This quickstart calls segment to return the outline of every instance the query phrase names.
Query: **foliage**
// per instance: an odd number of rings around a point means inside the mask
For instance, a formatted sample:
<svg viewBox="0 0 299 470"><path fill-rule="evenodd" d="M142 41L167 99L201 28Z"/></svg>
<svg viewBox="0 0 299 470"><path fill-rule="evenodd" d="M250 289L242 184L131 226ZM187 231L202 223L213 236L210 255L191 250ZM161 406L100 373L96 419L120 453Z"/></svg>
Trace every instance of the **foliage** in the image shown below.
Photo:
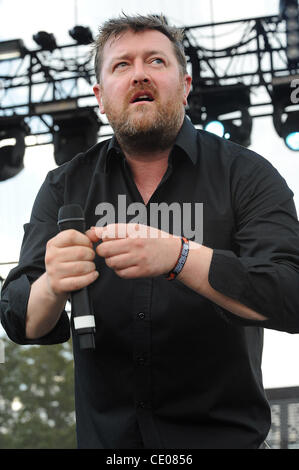
<svg viewBox="0 0 299 470"><path fill-rule="evenodd" d="M73 359L71 342L50 346L19 346L4 338L0 340L5 343L5 363L0 364L0 448L5 449L65 449L76 448L75 427Z"/></svg>

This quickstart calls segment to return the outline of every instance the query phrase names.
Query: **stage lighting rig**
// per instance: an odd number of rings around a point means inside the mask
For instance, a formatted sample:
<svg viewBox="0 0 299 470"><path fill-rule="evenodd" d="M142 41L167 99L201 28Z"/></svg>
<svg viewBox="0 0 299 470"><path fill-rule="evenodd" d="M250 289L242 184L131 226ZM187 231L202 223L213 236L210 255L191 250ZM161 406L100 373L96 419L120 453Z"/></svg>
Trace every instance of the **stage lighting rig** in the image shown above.
<svg viewBox="0 0 299 470"><path fill-rule="evenodd" d="M64 163L69 161L80 152L83 152L97 143L98 137L98 131L100 127L100 123L97 115L93 108L79 108L75 111L67 111L53 114L53 131L54 157L57 165L61 165Z"/></svg>
<svg viewBox="0 0 299 470"><path fill-rule="evenodd" d="M37 34L33 35L33 38L36 43L40 46L42 50L53 52L57 47L55 36L51 33L50 33L43 31L39 31Z"/></svg>
<svg viewBox="0 0 299 470"><path fill-rule="evenodd" d="M80 45L87 45L93 42L93 36L91 31L89 27L77 26L76 25L73 29L69 30L69 35Z"/></svg>
<svg viewBox="0 0 299 470"><path fill-rule="evenodd" d="M270 16L188 26L184 27L184 46L187 58L188 71L192 76L193 89L188 98L188 107L187 112L193 123L207 127L213 119L213 131L245 146L249 145L252 123L252 119L273 115L271 87L273 77L292 75L294 78L299 71L297 63L298 40L298 0L282 0L281 5L281 13ZM0 59L19 58L9 69L4 61L0 61L0 92L1 106L0 115L21 114L31 126L35 140L26 139L26 145L43 145L51 142L54 134L51 117L62 111L74 117L81 105L98 109L91 88L94 78L93 56L87 50L92 39L91 29L76 25L68 32L73 39L64 45L57 45L54 35L40 30L34 37L39 47L34 50L24 50L19 40L0 42ZM278 105L276 109L275 120L280 133L282 125L291 128L295 126L291 115L287 121L288 115L295 112ZM106 120L101 123L100 136L111 136L111 128ZM246 93L239 93L237 84L242 84ZM249 92L255 92L255 98L250 105ZM25 98L15 102L14 97L21 95ZM295 128L291 136L294 141L297 132ZM214 45L209 32L213 28ZM233 109L224 105L234 103ZM292 89L295 95L299 97L299 93ZM217 103L212 101L215 94ZM234 83L234 93L230 92ZM16 94L20 87L22 92ZM49 53L43 51L55 51Z"/></svg>
<svg viewBox="0 0 299 470"><path fill-rule="evenodd" d="M25 136L30 133L30 129L21 116L11 116L7 117L0 117L0 181L6 180L16 175L24 168L23 161L25 150Z"/></svg>

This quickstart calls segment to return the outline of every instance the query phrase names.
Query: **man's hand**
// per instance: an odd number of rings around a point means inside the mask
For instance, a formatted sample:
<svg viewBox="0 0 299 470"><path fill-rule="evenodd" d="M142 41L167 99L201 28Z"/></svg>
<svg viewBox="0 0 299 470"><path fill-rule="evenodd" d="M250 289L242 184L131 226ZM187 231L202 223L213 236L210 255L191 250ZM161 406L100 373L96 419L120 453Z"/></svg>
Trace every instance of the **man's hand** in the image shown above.
<svg viewBox="0 0 299 470"><path fill-rule="evenodd" d="M168 273L174 266L178 258L181 246L181 242L180 238L154 228L143 225L135 224L112 224L105 227L93 227L85 234L94 242L102 240L96 249L97 254L105 259L107 266L114 270L117 275L123 278L153 277Z"/></svg>
<svg viewBox="0 0 299 470"><path fill-rule="evenodd" d="M95 269L95 265L93 261L95 257L95 252L93 248L92 242L87 235L83 234L78 231L72 229L63 231L48 241L46 249L45 261L49 293L54 296L59 296L59 295L83 288L97 279L98 273Z"/></svg>

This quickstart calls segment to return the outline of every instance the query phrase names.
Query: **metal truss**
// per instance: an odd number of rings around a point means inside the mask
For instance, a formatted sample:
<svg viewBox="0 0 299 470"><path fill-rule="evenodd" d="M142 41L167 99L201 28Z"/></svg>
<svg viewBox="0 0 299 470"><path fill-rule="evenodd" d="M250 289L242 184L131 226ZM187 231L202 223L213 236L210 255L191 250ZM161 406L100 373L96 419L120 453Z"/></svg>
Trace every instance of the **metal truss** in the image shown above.
<svg viewBox="0 0 299 470"><path fill-rule="evenodd" d="M272 78L294 74L299 70L289 70L286 54L286 23L278 16L263 17L185 27L184 45L188 61L188 67L193 79L193 88L189 100L189 110L195 118L195 124L201 124L201 93L208 86L222 87L235 84L243 84L249 89L252 99L250 110L252 117L273 116L272 95ZM0 62L0 116L23 115L32 132L26 139L27 146L47 144L52 142L53 122L52 115L55 110L72 109L74 113L77 108L88 107L98 110L97 103L92 92L92 86L95 80L91 47L72 44L57 47L53 52L38 50L31 51L26 50L23 58ZM102 123L99 132L99 137L111 135L111 129L102 116L98 118Z"/></svg>

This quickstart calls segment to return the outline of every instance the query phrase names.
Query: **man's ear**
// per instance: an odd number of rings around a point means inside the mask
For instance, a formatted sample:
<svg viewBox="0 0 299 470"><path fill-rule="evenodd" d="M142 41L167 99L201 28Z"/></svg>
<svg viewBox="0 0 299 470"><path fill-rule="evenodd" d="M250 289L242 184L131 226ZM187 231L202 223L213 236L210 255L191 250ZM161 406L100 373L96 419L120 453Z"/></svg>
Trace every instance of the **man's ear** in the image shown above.
<svg viewBox="0 0 299 470"><path fill-rule="evenodd" d="M104 106L102 100L102 93L101 86L99 84L95 84L97 85L94 85L93 90L96 98L99 105L100 112L101 114L105 114L105 111Z"/></svg>
<svg viewBox="0 0 299 470"><path fill-rule="evenodd" d="M192 81L192 77L190 75L186 74L184 77L184 99L183 103L185 107L187 104L187 99L190 92Z"/></svg>

